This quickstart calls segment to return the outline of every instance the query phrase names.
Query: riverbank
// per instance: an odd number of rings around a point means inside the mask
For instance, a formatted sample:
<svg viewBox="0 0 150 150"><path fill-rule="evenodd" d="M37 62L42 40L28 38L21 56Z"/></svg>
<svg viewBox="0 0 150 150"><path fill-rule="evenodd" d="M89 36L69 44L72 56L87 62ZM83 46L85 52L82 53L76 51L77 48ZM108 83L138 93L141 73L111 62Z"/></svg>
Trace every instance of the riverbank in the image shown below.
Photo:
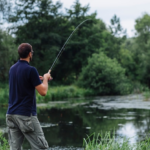
<svg viewBox="0 0 150 150"><path fill-rule="evenodd" d="M106 132L105 134L99 133L96 135L95 133L90 136L89 136L85 139L84 137L83 142L83 148L86 150L148 150L150 146L150 138L145 138L145 140L132 144L130 143L129 142L130 139L124 138L116 138L115 136L115 132L112 136L110 132ZM0 132L0 149L3 150L9 150L9 146L8 142L5 137L4 137L2 132Z"/></svg>
<svg viewBox="0 0 150 150"><path fill-rule="evenodd" d="M37 103L46 103L50 101L57 101L61 100L62 101L66 101L66 99L73 98L82 98L91 96L95 96L95 94L92 90L80 88L76 86L73 85L69 86L61 86L49 87L46 97L45 95L44 97L40 95L40 94L36 92L36 99ZM8 95L9 97L8 85L4 85L0 87L0 104L3 105L7 105L8 103Z"/></svg>
<svg viewBox="0 0 150 150"><path fill-rule="evenodd" d="M69 85L71 86L49 86L49 88L46 96L41 96L37 91L36 94L36 100L38 104L51 102L60 101L67 101L68 99L77 98L85 98L90 97L97 96L95 92L92 90L88 89L80 88L74 85ZM0 106L6 106L8 105L9 89L8 84L0 84ZM143 95L142 100L145 101L145 100L148 101L150 100L150 92L148 91L145 92L141 90L140 95ZM114 96L115 98L119 96Z"/></svg>
<svg viewBox="0 0 150 150"><path fill-rule="evenodd" d="M93 133L99 134L102 130L104 134L111 130L111 134L115 130L115 134L117 141L118 139L122 140L122 137L126 137L131 144L136 143L139 141L143 141L148 134L149 128L149 118L150 116L148 106L150 105L150 101L143 101L143 97L140 93L136 95L120 96L109 96L93 97L89 99L84 99L80 98L74 99L74 98L66 100L60 101L49 101L51 102L37 104L37 111L39 120L44 132L46 138L52 149L58 150L60 149L65 150L69 150L70 147L75 150L76 149L83 150L83 140L85 137L89 146L90 144L87 139L87 135L91 135ZM0 129L4 134L7 140L7 132L5 120L5 116L7 109L5 106L0 109ZM24 145L24 149L29 149L30 145L25 140ZM103 142L102 144L103 148L105 145ZM63 146L62 143L66 143ZM73 138L76 137L76 140Z"/></svg>

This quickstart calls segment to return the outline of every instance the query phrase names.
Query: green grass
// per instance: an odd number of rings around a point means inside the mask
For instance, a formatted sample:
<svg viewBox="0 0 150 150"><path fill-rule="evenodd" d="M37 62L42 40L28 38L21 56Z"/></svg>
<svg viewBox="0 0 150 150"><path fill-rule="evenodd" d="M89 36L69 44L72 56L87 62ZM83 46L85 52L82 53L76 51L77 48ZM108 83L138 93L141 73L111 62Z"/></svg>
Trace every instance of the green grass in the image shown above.
<svg viewBox="0 0 150 150"><path fill-rule="evenodd" d="M76 86L60 86L50 87L50 85L46 96L42 96L36 92L36 97L37 103L44 103L50 101L58 101L58 100L60 101L65 100L71 98L82 98L90 96L94 96L95 94L92 90L80 88ZM8 86L7 84L3 84L1 85L0 86L0 104L4 104L2 105L8 104L9 90Z"/></svg>
<svg viewBox="0 0 150 150"><path fill-rule="evenodd" d="M150 100L150 91L145 91L144 93L143 91L143 95L145 99L146 100Z"/></svg>
<svg viewBox="0 0 150 150"><path fill-rule="evenodd" d="M8 142L5 138L4 136L3 138L3 133L0 132L0 150L9 150L9 146Z"/></svg>
<svg viewBox="0 0 150 150"><path fill-rule="evenodd" d="M37 101L38 103L42 102L55 101L61 100L59 101L65 100L71 98L81 98L90 96L94 96L95 95L93 91L88 89L85 89L74 86L58 86L60 87L56 86L58 87L49 87L49 89L46 96L42 97L44 96L39 96L41 95L37 93L36 96Z"/></svg>
<svg viewBox="0 0 150 150"><path fill-rule="evenodd" d="M98 134L97 137L95 133L92 135L87 137L89 138L85 139L84 138L83 144L85 148L85 150L149 150L150 148L150 138L146 138L145 140L134 144L130 144L129 141L130 140L126 138L120 139L122 138L118 139L118 138L116 139L115 135L111 136L110 132L108 132L103 135L104 134Z"/></svg>

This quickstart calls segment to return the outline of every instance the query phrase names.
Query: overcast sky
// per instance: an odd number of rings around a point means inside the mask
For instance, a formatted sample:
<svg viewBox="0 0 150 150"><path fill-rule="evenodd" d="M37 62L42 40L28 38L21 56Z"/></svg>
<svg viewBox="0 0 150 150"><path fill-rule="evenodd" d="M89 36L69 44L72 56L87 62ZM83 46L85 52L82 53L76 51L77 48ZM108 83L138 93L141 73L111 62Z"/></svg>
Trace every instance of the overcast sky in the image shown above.
<svg viewBox="0 0 150 150"><path fill-rule="evenodd" d="M108 25L110 24L110 20L113 16L115 14L119 17L121 21L121 24L125 30L126 28L127 30L128 37L130 37L134 36L134 29L135 19L142 16L142 14L146 12L149 14L150 14L150 0L111 0L79 0L83 7L84 6L88 4L90 5L90 9L89 13L95 12L96 10L97 14L97 18L103 19L102 20ZM59 0L62 3L63 3L63 8L69 8L74 4L75 0ZM54 4L58 0L53 0Z"/></svg>

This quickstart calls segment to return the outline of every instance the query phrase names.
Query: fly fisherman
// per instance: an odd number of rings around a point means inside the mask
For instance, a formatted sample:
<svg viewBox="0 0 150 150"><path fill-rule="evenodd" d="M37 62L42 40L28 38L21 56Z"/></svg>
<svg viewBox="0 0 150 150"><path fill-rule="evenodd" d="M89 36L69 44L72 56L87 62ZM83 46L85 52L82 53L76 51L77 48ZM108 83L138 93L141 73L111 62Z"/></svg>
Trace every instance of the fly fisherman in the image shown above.
<svg viewBox="0 0 150 150"><path fill-rule="evenodd" d="M24 137L28 140L31 146L32 150L37 150L46 149L48 148L48 144L46 140L45 139L44 134L41 127L37 117L36 107L36 103L35 90L36 89L40 95L45 96L47 92L48 88L48 80L52 79L50 74L48 73L44 74L44 77L40 76L35 68L29 65L29 62L32 60L33 54L32 46L30 44L26 43L22 43L18 48L18 55L19 53L20 60L10 68L9 75L9 103L8 110L6 116L6 121L8 128L8 134L9 140L10 150L21 150L22 142L23 144ZM40 81L43 80L43 83Z"/></svg>

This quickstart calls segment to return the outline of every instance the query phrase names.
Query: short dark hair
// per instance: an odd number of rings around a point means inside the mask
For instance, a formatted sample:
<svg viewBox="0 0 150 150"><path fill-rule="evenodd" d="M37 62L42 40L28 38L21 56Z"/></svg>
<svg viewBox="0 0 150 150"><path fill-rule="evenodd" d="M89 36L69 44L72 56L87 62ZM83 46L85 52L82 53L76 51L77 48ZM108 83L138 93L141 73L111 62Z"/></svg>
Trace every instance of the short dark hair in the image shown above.
<svg viewBox="0 0 150 150"><path fill-rule="evenodd" d="M23 43L19 45L18 49L18 53L21 59L22 58L27 58L28 54L32 51L32 46L30 44L26 43Z"/></svg>

